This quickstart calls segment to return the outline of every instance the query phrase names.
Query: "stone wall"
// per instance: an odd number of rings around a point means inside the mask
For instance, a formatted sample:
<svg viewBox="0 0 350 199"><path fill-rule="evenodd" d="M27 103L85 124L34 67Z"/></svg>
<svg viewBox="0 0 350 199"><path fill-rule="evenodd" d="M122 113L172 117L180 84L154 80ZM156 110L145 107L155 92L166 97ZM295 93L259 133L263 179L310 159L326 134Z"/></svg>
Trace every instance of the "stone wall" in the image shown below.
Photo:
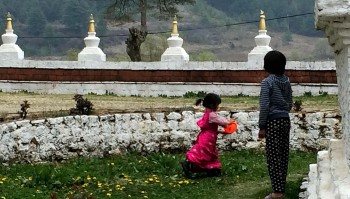
<svg viewBox="0 0 350 199"><path fill-rule="evenodd" d="M182 112L156 113L143 113L121 114L98 116L71 116L30 121L26 120L13 122L0 125L0 162L36 162L67 159L78 156L101 156L117 154L125 152L178 151L184 151L191 147L196 138L199 130L195 122L204 114L200 112L184 111ZM335 112L316 112L314 113L291 113L292 127L290 141L290 148L300 150L319 150L328 146L329 139L341 137L341 120L339 114ZM222 150L229 150L264 147L264 143L257 140L258 128L257 124L259 112L238 112L231 115L236 119L239 125L238 131L230 135L220 135L218 141L218 148ZM230 112L224 111L219 114L229 118Z"/></svg>

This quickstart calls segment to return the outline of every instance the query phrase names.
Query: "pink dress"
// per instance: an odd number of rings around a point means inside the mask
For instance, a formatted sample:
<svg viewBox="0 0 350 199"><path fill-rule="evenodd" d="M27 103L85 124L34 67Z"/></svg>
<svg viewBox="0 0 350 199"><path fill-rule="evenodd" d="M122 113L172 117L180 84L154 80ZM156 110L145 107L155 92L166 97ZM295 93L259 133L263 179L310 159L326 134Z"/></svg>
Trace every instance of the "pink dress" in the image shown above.
<svg viewBox="0 0 350 199"><path fill-rule="evenodd" d="M198 122L197 120L197 124L201 129L201 130L193 147L187 152L186 156L187 160L195 165L199 169L221 169L221 164L218 159L218 151L216 147L216 144L218 132L218 126L224 126L224 127L228 124L227 120L218 116L216 112L210 109L206 109L202 118Z"/></svg>

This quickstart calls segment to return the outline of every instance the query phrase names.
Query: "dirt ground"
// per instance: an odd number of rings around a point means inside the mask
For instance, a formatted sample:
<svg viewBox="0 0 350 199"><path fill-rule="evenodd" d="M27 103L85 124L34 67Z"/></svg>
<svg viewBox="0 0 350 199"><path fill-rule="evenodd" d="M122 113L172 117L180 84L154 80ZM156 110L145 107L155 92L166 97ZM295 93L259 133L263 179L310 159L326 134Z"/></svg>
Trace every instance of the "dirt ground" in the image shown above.
<svg viewBox="0 0 350 199"><path fill-rule="evenodd" d="M76 103L73 99L74 95L44 95L29 93L0 93L0 122L6 122L20 119L19 112L22 104L24 100L27 100L30 105L26 119L39 119L53 117L66 116L70 114L70 109L75 108ZM150 97L124 97L109 95L85 95L82 97L92 102L93 106L93 114L98 115L133 112L165 112L187 110L200 110L200 108L193 105L196 98L188 98L180 97L176 98ZM222 99L221 110L236 111L258 110L258 97L223 97ZM303 102L303 111L332 110L338 111L338 106L336 100L332 99L323 99L319 100L309 100Z"/></svg>

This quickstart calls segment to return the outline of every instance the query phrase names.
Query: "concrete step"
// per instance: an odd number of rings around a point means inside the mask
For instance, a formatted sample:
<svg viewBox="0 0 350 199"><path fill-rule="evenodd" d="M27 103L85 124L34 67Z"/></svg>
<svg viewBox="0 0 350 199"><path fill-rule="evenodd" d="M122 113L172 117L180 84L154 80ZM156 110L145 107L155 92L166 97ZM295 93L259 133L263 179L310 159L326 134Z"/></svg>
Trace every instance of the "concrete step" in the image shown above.
<svg viewBox="0 0 350 199"><path fill-rule="evenodd" d="M317 199L317 195L316 188L318 180L317 179L318 175L317 168L317 164L310 164L309 167L309 171L308 178L309 178L308 182L308 186L307 191L308 199Z"/></svg>
<svg viewBox="0 0 350 199"><path fill-rule="evenodd" d="M337 139L334 139L330 140L329 150L330 160L330 167L332 175L332 177L335 182L344 180L344 179L348 177L349 173L349 168L347 164L346 159L344 146L344 140Z"/></svg>
<svg viewBox="0 0 350 199"><path fill-rule="evenodd" d="M334 190L333 186L333 182L330 165L330 158L329 151L319 151L317 157L317 169L318 175L316 188L317 198L320 199L335 199L335 196L333 190Z"/></svg>
<svg viewBox="0 0 350 199"><path fill-rule="evenodd" d="M331 173L334 186L334 195L335 195L337 199L350 199L350 183L349 168L347 164L345 152L345 149L344 140L332 139L329 146L330 164Z"/></svg>

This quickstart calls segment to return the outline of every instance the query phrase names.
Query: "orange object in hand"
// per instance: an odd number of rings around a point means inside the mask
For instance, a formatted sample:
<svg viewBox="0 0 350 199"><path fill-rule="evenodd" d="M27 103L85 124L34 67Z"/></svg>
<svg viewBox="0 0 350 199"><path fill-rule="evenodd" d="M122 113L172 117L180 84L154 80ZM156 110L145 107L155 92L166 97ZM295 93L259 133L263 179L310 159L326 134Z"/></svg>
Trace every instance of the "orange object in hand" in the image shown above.
<svg viewBox="0 0 350 199"><path fill-rule="evenodd" d="M238 126L236 121L233 121L233 122L229 124L224 128L224 132L228 134L230 134L234 133L237 129Z"/></svg>

